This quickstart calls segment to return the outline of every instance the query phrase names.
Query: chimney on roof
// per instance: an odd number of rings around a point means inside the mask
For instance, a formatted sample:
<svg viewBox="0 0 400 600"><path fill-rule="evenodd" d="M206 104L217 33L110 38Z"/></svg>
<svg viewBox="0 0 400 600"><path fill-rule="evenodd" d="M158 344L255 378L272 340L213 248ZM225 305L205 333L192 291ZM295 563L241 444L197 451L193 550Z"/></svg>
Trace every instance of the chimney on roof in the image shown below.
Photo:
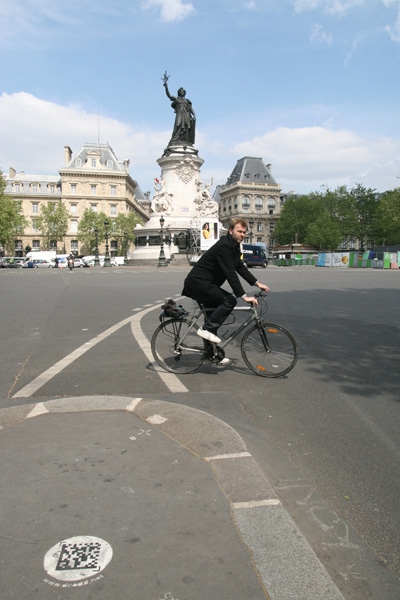
<svg viewBox="0 0 400 600"><path fill-rule="evenodd" d="M65 154L64 153L65 159L65 166L69 165L68 164L72 159L72 151L70 147L68 146L64 146Z"/></svg>
<svg viewBox="0 0 400 600"><path fill-rule="evenodd" d="M16 170L12 167L10 167L9 170L9 174L10 178L14 178L16 174Z"/></svg>

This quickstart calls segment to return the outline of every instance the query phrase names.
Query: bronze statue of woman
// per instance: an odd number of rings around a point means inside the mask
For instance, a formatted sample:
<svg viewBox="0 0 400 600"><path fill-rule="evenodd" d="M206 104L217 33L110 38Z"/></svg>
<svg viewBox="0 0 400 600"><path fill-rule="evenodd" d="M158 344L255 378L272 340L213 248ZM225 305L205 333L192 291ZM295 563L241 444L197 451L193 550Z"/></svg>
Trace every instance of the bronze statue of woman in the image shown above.
<svg viewBox="0 0 400 600"><path fill-rule="evenodd" d="M183 144L194 144L195 140L195 128L196 116L190 100L186 98L186 92L182 87L178 90L177 97L171 95L168 88L168 77L166 72L163 79L167 97L171 100L171 105L176 114L174 126L171 139L170 140L168 146Z"/></svg>

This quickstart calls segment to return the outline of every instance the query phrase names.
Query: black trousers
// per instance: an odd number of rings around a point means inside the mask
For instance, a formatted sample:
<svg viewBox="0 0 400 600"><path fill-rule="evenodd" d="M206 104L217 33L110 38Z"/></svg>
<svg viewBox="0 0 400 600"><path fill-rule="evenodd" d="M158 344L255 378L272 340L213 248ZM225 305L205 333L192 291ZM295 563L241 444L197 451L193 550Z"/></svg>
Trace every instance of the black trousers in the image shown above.
<svg viewBox="0 0 400 600"><path fill-rule="evenodd" d="M187 281L186 279L183 294L195 300L200 304L202 304L207 311L207 317L203 328L216 334L218 329L223 323L237 304L237 299L232 293L220 288L216 285L210 284L204 285L203 281Z"/></svg>

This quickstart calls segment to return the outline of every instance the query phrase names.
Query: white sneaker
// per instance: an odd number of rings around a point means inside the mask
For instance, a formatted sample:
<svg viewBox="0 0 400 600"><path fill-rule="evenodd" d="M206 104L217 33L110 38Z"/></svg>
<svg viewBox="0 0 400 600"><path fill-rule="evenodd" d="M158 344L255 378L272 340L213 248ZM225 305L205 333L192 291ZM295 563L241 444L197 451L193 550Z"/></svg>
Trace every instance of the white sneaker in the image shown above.
<svg viewBox="0 0 400 600"><path fill-rule="evenodd" d="M232 360L226 357L224 358L220 361L217 363L216 364L224 366L227 366L231 361Z"/></svg>
<svg viewBox="0 0 400 600"><path fill-rule="evenodd" d="M197 335L213 343L221 343L221 339L211 332L210 331L199 328L197 331Z"/></svg>

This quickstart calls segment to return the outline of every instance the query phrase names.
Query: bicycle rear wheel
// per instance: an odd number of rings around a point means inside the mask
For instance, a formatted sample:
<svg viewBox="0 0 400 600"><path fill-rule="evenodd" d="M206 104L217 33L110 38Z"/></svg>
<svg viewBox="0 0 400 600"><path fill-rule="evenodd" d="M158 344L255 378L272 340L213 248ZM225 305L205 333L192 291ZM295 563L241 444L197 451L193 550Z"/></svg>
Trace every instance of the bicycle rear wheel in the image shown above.
<svg viewBox="0 0 400 600"><path fill-rule="evenodd" d="M298 351L296 343L292 335L285 329L282 326L270 323L264 323L260 328L256 325L247 331L242 338L241 347L242 357L249 368L256 374L264 377L275 378L283 376L292 370L297 361L298 355Z"/></svg>
<svg viewBox="0 0 400 600"><path fill-rule="evenodd" d="M151 348L154 358L160 367L167 371L174 373L183 374L190 373L198 369L205 359L205 342L197 335L194 327L188 331L191 321L184 319L171 319L162 323L155 331L152 337L151 344Z"/></svg>

